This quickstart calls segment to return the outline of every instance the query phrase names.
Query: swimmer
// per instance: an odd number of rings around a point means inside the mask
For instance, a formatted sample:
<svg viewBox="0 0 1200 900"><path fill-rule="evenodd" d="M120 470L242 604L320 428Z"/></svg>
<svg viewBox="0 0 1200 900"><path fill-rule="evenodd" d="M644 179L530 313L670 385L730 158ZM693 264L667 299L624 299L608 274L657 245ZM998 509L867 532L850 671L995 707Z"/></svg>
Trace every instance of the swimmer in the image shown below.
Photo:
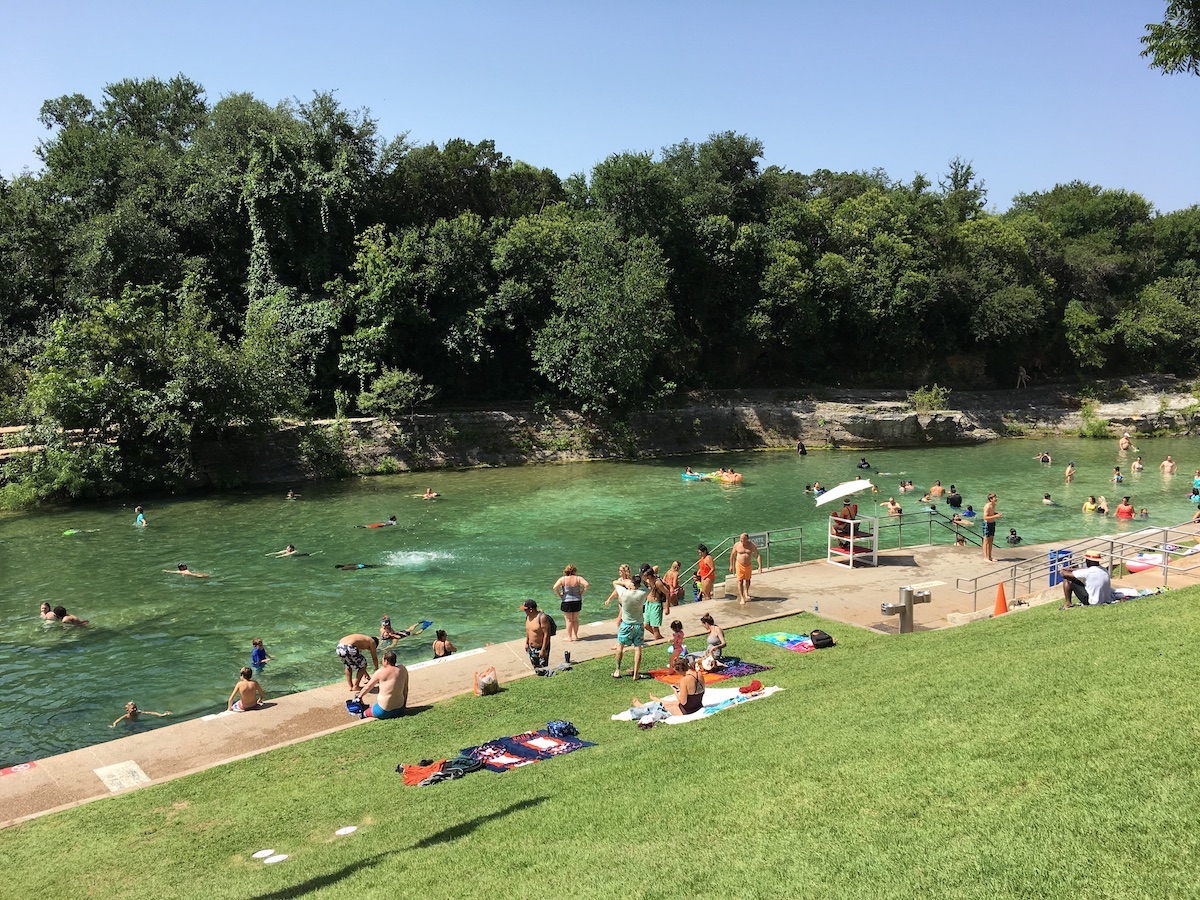
<svg viewBox="0 0 1200 900"><path fill-rule="evenodd" d="M123 721L127 721L130 725L136 723L141 714L152 715L158 717L166 717L171 715L170 711L164 712L159 712L147 710L140 710L135 702L131 701L125 705L125 714L113 722L110 728L114 728Z"/></svg>
<svg viewBox="0 0 1200 900"><path fill-rule="evenodd" d="M134 510L136 515L135 522L135 526L141 527L145 527L147 524L143 511L143 506L137 505Z"/></svg>
<svg viewBox="0 0 1200 900"><path fill-rule="evenodd" d="M1149 519L1149 513L1147 508L1143 507L1138 514L1141 519Z"/></svg>
<svg viewBox="0 0 1200 900"><path fill-rule="evenodd" d="M810 484L806 484L804 490L805 494L811 494L813 491L813 486Z"/></svg>
<svg viewBox="0 0 1200 900"><path fill-rule="evenodd" d="M176 574L200 578L205 578L210 577L209 573L196 572L190 569L186 563L180 563L175 570L161 570L165 573L170 574Z"/></svg>
<svg viewBox="0 0 1200 900"><path fill-rule="evenodd" d="M393 630L391 623L390 616L385 615L381 618L380 641L389 640L392 642L389 646L394 646L398 641L422 630L426 627L422 622L418 622L398 632Z"/></svg>
<svg viewBox="0 0 1200 900"><path fill-rule="evenodd" d="M968 505L962 515L965 518L972 518L976 517L977 513L973 509L972 505Z"/></svg>
<svg viewBox="0 0 1200 900"><path fill-rule="evenodd" d="M1006 539L1009 546L1018 546L1023 540L1017 533L1015 528L1011 528Z"/></svg>
<svg viewBox="0 0 1200 900"><path fill-rule="evenodd" d="M697 475L690 466L686 466L684 474L691 476Z"/></svg>
<svg viewBox="0 0 1200 900"><path fill-rule="evenodd" d="M265 649L264 643L261 638L254 638L252 641L251 665L258 669L264 666L266 662L274 660L274 657L270 656Z"/></svg>
<svg viewBox="0 0 1200 900"><path fill-rule="evenodd" d="M53 610L48 602L42 602L40 606L40 617L44 620L54 620L57 618Z"/></svg>
<svg viewBox="0 0 1200 900"><path fill-rule="evenodd" d="M53 607L52 613L55 619L65 624L70 625L85 626L89 624L88 620L82 619L69 613L65 607L61 606Z"/></svg>
<svg viewBox="0 0 1200 900"><path fill-rule="evenodd" d="M1033 458L1043 464L1047 464L1048 465L1052 463L1052 458L1048 451L1043 451Z"/></svg>
<svg viewBox="0 0 1200 900"><path fill-rule="evenodd" d="M1066 483L1071 483L1073 480L1076 472L1075 468L1075 464L1072 460L1068 465L1065 471L1065 479Z"/></svg>
<svg viewBox="0 0 1200 900"><path fill-rule="evenodd" d="M1141 456L1138 456L1135 460L1131 465L1131 470L1134 472L1140 472L1144 470L1144 464Z"/></svg>
<svg viewBox="0 0 1200 900"><path fill-rule="evenodd" d="M352 570L371 569L382 568L383 566L379 564L337 564L334 568L341 570L348 571Z"/></svg>
<svg viewBox="0 0 1200 900"><path fill-rule="evenodd" d="M286 495L286 499L290 501L294 500L299 499L301 495L297 494L293 490L289 489Z"/></svg>
<svg viewBox="0 0 1200 900"><path fill-rule="evenodd" d="M1119 484L1123 481L1123 476L1120 469L1120 466L1115 466L1113 470L1113 474L1111 478L1111 482Z"/></svg>
<svg viewBox="0 0 1200 900"><path fill-rule="evenodd" d="M940 498L945 494L945 490L940 480L936 480L934 486L930 488L929 495L934 498Z"/></svg>
<svg viewBox="0 0 1200 900"><path fill-rule="evenodd" d="M432 499L440 497L440 493L433 491L431 487L429 487L422 496L426 500Z"/></svg>
<svg viewBox="0 0 1200 900"><path fill-rule="evenodd" d="M368 524L366 525L358 525L357 528L364 528L373 529L391 526L396 526L398 523L396 515L391 515L385 522Z"/></svg>
<svg viewBox="0 0 1200 900"><path fill-rule="evenodd" d="M249 667L243 667L240 671L240 677L227 702L229 711L244 712L260 708L266 699L265 694L261 686L253 677L253 670Z"/></svg>
<svg viewBox="0 0 1200 900"><path fill-rule="evenodd" d="M293 544L288 544L285 549L268 554L268 556L279 558L282 557L296 555L296 549Z"/></svg>
<svg viewBox="0 0 1200 900"><path fill-rule="evenodd" d="M1049 493L1045 493L1042 501L1043 505L1049 506L1054 505L1054 503Z"/></svg>
<svg viewBox="0 0 1200 900"><path fill-rule="evenodd" d="M871 466L865 457L860 457L860 461L857 465L857 468L862 469L870 469Z"/></svg>

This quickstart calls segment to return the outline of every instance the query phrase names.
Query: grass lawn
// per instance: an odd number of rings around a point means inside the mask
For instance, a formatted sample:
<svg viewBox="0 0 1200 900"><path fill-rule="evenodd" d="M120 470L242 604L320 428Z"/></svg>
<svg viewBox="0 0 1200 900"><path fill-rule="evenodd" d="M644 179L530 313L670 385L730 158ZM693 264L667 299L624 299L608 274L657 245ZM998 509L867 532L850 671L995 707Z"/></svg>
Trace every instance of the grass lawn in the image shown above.
<svg viewBox="0 0 1200 900"><path fill-rule="evenodd" d="M523 679L491 698L462 697L398 721L375 723L0 831L4 896L160 898L587 897L1200 897L1200 797L1195 649L1200 632L1200 587L1106 608L1060 612L1055 605L943 632L888 637L825 621L840 644L833 650L797 655L750 639L773 630L807 631L820 620L811 615L728 631L731 653L776 667L759 678L786 690L698 723L643 730L608 718L627 704L635 685L611 679L611 663L599 659L553 679ZM404 787L394 767L537 727L554 718L570 719L597 746L499 775L485 771L427 789ZM268 847L290 858L267 867L250 855ZM657 682L639 682L639 695L663 687ZM356 834L335 838L334 830L353 823Z"/></svg>

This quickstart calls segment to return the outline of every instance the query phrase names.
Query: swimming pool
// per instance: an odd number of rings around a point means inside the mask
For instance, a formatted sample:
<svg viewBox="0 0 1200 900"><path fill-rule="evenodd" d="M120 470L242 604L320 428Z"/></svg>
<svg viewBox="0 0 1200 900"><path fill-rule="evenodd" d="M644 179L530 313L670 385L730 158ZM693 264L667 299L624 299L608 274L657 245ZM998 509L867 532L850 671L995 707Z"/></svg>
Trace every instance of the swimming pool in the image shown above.
<svg viewBox="0 0 1200 900"><path fill-rule="evenodd" d="M0 639L5 665L0 668L0 768L118 737L109 727L127 700L183 718L220 711L257 636L275 658L260 678L269 697L311 688L343 677L332 647L340 636L354 632L377 633L380 615L390 614L395 627L430 618L434 627L397 647L402 663L427 659L434 629L445 628L461 650L523 634L522 598L558 609L550 587L569 561L594 585L585 598L582 622L612 617L600 604L619 563L693 563L697 541L713 546L732 533L804 525L806 558L823 557L825 515L803 491L805 483L836 484L866 473L855 466L865 454L882 493L858 497L862 510L893 495L910 511L920 497L894 492L901 477L924 490L936 479L957 484L966 502L981 510L988 491L999 493L1000 539L1014 526L1028 543L1119 531L1123 523L1079 511L1087 494L1105 494L1113 506L1126 493L1152 513L1149 524L1166 525L1189 519L1195 507L1187 502L1200 445L1186 438L1138 441L1148 470L1115 488L1108 480L1116 463L1126 472L1133 456L1119 459L1115 441L1012 439L978 446L896 450L713 454L634 462L603 462L379 477L316 485L294 485L302 498L287 502L285 487L183 499L146 498L147 528L134 528L133 501L0 517ZM740 485L682 481L678 476L686 464L701 472L726 465L746 474ZM36 613L43 599L92 621L86 629L44 623ZM181 561L212 576L202 580L164 573ZM1156 468L1167 452L1181 462L1180 474L1168 480ZM266 555L290 543L309 555L279 559ZM381 521L397 514L398 526L367 530L354 525ZM1070 459L1078 466L1076 482L1065 486L1062 471ZM381 567L339 572L334 564L359 562ZM428 485L444 495L433 502L418 498ZM1050 467L1032 460L1044 448L1054 457ZM149 719L136 728L160 727L174 720ZM1058 505L1041 504L1048 491Z"/></svg>

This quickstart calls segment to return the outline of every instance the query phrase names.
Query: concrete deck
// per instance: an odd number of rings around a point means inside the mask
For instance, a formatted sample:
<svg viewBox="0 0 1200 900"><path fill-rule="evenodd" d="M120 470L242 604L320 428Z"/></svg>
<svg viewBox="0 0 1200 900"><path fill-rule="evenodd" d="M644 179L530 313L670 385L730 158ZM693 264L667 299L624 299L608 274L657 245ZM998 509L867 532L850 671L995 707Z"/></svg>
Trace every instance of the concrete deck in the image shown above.
<svg viewBox="0 0 1200 900"><path fill-rule="evenodd" d="M341 682L317 689L272 699L264 709L248 713L211 716L172 725L0 771L0 828L55 811L164 781L349 727L379 727L348 716L344 704L350 693ZM710 611L723 629L805 612L848 624L896 633L899 619L881 615L880 604L897 600L900 586L930 590L931 603L915 606L915 630L933 630L991 614L995 594L975 601L955 589L957 579L997 572L1025 559L1044 558L1050 544L1018 548L996 547L997 563L985 565L978 548L923 547L881 552L878 566L849 568L820 561L777 567L754 576L753 602L743 607L736 603L736 581L726 581L727 598L673 608L668 620L679 617L688 636L704 633L698 618ZM533 674L524 651L520 611L513 609L513 631L522 638L459 653L449 658L411 666L409 706L423 706L471 691L475 672L495 665L501 684ZM568 644L562 641L561 614L556 613L561 629L554 642L552 664L560 663L567 649L574 664L611 656L616 633L614 617L581 626L581 641ZM1047 591L1045 582L1030 595L1031 602L1061 602L1061 590ZM1145 573L1120 583L1141 587L1161 584L1161 574ZM665 648L661 645L648 648L649 668L665 662ZM585 603L584 620L598 612L596 603Z"/></svg>

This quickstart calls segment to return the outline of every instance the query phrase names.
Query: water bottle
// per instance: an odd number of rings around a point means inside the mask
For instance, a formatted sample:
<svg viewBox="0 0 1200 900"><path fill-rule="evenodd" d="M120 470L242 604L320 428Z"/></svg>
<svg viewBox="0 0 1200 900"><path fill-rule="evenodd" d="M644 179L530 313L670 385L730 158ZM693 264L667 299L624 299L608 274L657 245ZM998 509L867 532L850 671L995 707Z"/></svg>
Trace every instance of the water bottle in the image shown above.
<svg viewBox="0 0 1200 900"><path fill-rule="evenodd" d="M815 603L814 608L814 614L819 613L819 600Z"/></svg>

